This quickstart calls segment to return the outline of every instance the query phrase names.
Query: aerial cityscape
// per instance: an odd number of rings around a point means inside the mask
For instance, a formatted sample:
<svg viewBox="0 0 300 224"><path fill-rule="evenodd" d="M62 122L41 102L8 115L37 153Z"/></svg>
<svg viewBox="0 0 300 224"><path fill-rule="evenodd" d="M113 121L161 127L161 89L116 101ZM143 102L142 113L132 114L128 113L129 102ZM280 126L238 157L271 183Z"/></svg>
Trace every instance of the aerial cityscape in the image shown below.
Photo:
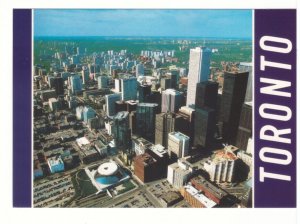
<svg viewBox="0 0 300 224"><path fill-rule="evenodd" d="M253 153L252 130L252 69L251 10L145 10L88 10L35 10L33 89L33 207L80 207L125 208L248 208L252 207L252 177ZM175 20L171 27L161 32L160 16L165 18L164 24L173 20L170 15L181 17L190 13L190 20L199 20L198 15L210 22L211 26L204 25L207 30L201 36L201 27L194 29L195 23ZM131 13L136 15L143 11L145 21L131 21ZM107 24L117 29L106 30ZM224 24L220 23L219 16L224 19ZM127 17L115 18L126 13ZM128 29L134 25L143 27ZM154 22L158 27L149 27ZM151 29L156 30L149 34Z"/></svg>

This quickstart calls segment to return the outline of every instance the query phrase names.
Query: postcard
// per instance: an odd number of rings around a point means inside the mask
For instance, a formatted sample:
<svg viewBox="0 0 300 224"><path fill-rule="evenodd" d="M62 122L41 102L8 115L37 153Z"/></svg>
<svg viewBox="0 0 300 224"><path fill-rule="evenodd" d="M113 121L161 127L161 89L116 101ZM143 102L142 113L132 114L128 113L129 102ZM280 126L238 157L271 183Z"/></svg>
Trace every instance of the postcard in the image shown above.
<svg viewBox="0 0 300 224"><path fill-rule="evenodd" d="M217 214L264 209L292 209L293 213L297 207L296 95L297 51L296 8L257 9L247 8L220 9L188 8L165 9L135 8L51 9L43 8L13 9L13 138L12 207L52 212L46 208L92 208L94 211L115 213L116 208L129 208L124 212L139 211L158 211L185 212ZM296 223L296 218L290 215L288 223Z"/></svg>

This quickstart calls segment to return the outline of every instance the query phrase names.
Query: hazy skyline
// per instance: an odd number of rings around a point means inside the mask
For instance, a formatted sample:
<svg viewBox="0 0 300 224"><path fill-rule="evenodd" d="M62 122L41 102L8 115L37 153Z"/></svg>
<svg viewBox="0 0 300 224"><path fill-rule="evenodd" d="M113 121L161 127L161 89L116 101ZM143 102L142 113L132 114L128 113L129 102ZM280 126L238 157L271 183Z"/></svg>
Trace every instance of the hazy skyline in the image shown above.
<svg viewBox="0 0 300 224"><path fill-rule="evenodd" d="M40 9L34 11L34 36L115 36L142 36L191 37L239 38L243 38L252 39L252 10L151 10L137 10L117 9L105 10L107 9L91 10L56 10Z"/></svg>

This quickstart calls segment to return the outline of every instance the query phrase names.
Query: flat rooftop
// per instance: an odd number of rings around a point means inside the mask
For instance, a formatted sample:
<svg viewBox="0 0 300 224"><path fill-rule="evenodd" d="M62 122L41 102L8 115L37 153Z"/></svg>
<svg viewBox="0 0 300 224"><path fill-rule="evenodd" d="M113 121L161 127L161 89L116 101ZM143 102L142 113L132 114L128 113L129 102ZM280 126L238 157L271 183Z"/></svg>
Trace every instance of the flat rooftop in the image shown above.
<svg viewBox="0 0 300 224"><path fill-rule="evenodd" d="M199 175L191 179L191 182L194 182L202 186L205 190L209 192L216 197L216 198L221 199L225 196L229 194L228 193L222 189L216 186L207 180L203 177Z"/></svg>
<svg viewBox="0 0 300 224"><path fill-rule="evenodd" d="M204 206L207 208L211 208L217 205L216 203L207 197L201 192L203 191L200 191L193 187L193 186L189 184L185 186L184 185L185 190L197 200Z"/></svg>
<svg viewBox="0 0 300 224"><path fill-rule="evenodd" d="M150 149L151 150L160 157L162 157L167 154L167 150L162 145L158 144L157 145L151 146Z"/></svg>

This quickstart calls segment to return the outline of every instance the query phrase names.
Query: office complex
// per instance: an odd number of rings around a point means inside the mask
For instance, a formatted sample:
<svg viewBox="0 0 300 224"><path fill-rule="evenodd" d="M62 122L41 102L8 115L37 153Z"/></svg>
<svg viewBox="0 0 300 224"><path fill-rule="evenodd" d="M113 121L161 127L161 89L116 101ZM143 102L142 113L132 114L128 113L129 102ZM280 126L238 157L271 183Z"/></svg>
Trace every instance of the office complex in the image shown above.
<svg viewBox="0 0 300 224"><path fill-rule="evenodd" d="M153 142L154 141L155 133L155 121L156 115L158 112L158 104L152 103L139 103L138 105L137 103L136 116L136 133L148 140Z"/></svg>
<svg viewBox="0 0 300 224"><path fill-rule="evenodd" d="M216 112L215 110L208 107L199 107L201 108L196 108L195 113L195 124L194 128L195 132L194 139L194 145L198 145L202 147L207 148L214 142L214 134L216 130Z"/></svg>
<svg viewBox="0 0 300 224"><path fill-rule="evenodd" d="M180 132L190 137L190 144L192 145L194 141L194 130L195 122L194 124L195 118L195 109L193 109L189 107L184 106L179 109L179 110L176 114L178 117L178 122L176 122L175 130Z"/></svg>
<svg viewBox="0 0 300 224"><path fill-rule="evenodd" d="M248 72L241 73L235 72L225 72L224 77L224 83L222 95L221 114L222 132L224 141L230 144L235 144L238 128L241 112L242 106L244 102L247 85L248 76Z"/></svg>
<svg viewBox="0 0 300 224"><path fill-rule="evenodd" d="M180 118L179 116L173 113L161 113L156 115L155 134L155 144L160 144L167 148L168 148L168 134L175 131L175 128L176 124Z"/></svg>
<svg viewBox="0 0 300 224"><path fill-rule="evenodd" d="M191 164L185 161L186 160L179 159L178 161L168 166L168 173L167 178L168 182L172 184L175 188L179 189L185 185L189 177L193 174L194 170Z"/></svg>
<svg viewBox="0 0 300 224"><path fill-rule="evenodd" d="M54 77L53 84L53 88L54 88L57 95L64 95L64 82L62 78L60 77L56 77L55 79Z"/></svg>
<svg viewBox="0 0 300 224"><path fill-rule="evenodd" d="M187 100L186 104L187 106L191 106L195 105L196 91L197 83L204 82L202 81L206 81L209 79L210 71L210 63L211 51L209 48L205 47L196 47L198 48L191 49L190 52L189 66L188 83Z"/></svg>
<svg viewBox="0 0 300 224"><path fill-rule="evenodd" d="M162 103L161 112L171 112L176 113L182 105L183 101L183 98L182 93L173 89L168 89L162 92Z"/></svg>
<svg viewBox="0 0 300 224"><path fill-rule="evenodd" d="M214 154L212 157L212 160L207 161L204 165L204 169L209 173L211 181L219 183L222 182L233 182L235 177L234 174L237 168L236 164L235 164L237 159L238 159L231 149L233 147L229 146L228 146L223 149L216 152Z"/></svg>
<svg viewBox="0 0 300 224"><path fill-rule="evenodd" d="M79 75L74 75L70 77L71 89L73 94L76 94L82 90L82 81Z"/></svg>
<svg viewBox="0 0 300 224"><path fill-rule="evenodd" d="M147 153L144 153L134 158L134 173L142 182L146 183L154 180L158 178L159 177L159 173L156 169L158 168L157 164L158 162L152 156Z"/></svg>
<svg viewBox="0 0 300 224"><path fill-rule="evenodd" d="M140 84L138 87L138 99L140 103L147 102L149 99L150 94L151 96L151 85L147 84Z"/></svg>
<svg viewBox="0 0 300 224"><path fill-rule="evenodd" d="M204 82L197 83L196 90L196 96L195 107L197 108L204 107L208 107L215 110L217 109L218 88L218 86L219 86L217 82L207 81L202 81Z"/></svg>
<svg viewBox="0 0 300 224"><path fill-rule="evenodd" d="M237 147L246 151L247 149L248 141L251 137L252 139L252 102L247 102L243 104L240 118L237 136L236 145Z"/></svg>
<svg viewBox="0 0 300 224"><path fill-rule="evenodd" d="M110 94L105 96L106 112L108 116L112 116L116 114L115 103L117 101L121 100L121 95L120 93L116 93L114 94Z"/></svg>
<svg viewBox="0 0 300 224"><path fill-rule="evenodd" d="M144 74L144 65L142 64L137 64L136 67L136 76L138 77L139 76L143 76Z"/></svg>
<svg viewBox="0 0 300 224"><path fill-rule="evenodd" d="M137 98L137 79L134 77L128 77L120 79L121 89L121 96L122 100L126 101L131 100L136 100Z"/></svg>
<svg viewBox="0 0 300 224"><path fill-rule="evenodd" d="M98 76L97 81L98 79L98 89L101 89L109 87L108 86L108 77L106 76Z"/></svg>
<svg viewBox="0 0 300 224"><path fill-rule="evenodd" d="M116 147L119 149L124 150L129 148L131 140L130 139L129 119L129 113L126 111L121 111L123 112L118 112L113 118L112 136L114 137Z"/></svg>
<svg viewBox="0 0 300 224"><path fill-rule="evenodd" d="M172 158L181 158L187 156L189 153L189 149L190 145L189 144L190 138L182 133L180 132L172 132L168 134L168 148L169 156Z"/></svg>
<svg viewBox="0 0 300 224"><path fill-rule="evenodd" d="M95 117L96 115L96 114L95 110L90 107L85 107L83 111L83 118L85 123L88 123L88 120Z"/></svg>
<svg viewBox="0 0 300 224"><path fill-rule="evenodd" d="M249 72L249 74L247 84L247 88L245 98L245 102L249 102L252 101L252 91L253 73L252 69L253 65L253 63L245 62L241 62L239 65L239 71L242 72Z"/></svg>

